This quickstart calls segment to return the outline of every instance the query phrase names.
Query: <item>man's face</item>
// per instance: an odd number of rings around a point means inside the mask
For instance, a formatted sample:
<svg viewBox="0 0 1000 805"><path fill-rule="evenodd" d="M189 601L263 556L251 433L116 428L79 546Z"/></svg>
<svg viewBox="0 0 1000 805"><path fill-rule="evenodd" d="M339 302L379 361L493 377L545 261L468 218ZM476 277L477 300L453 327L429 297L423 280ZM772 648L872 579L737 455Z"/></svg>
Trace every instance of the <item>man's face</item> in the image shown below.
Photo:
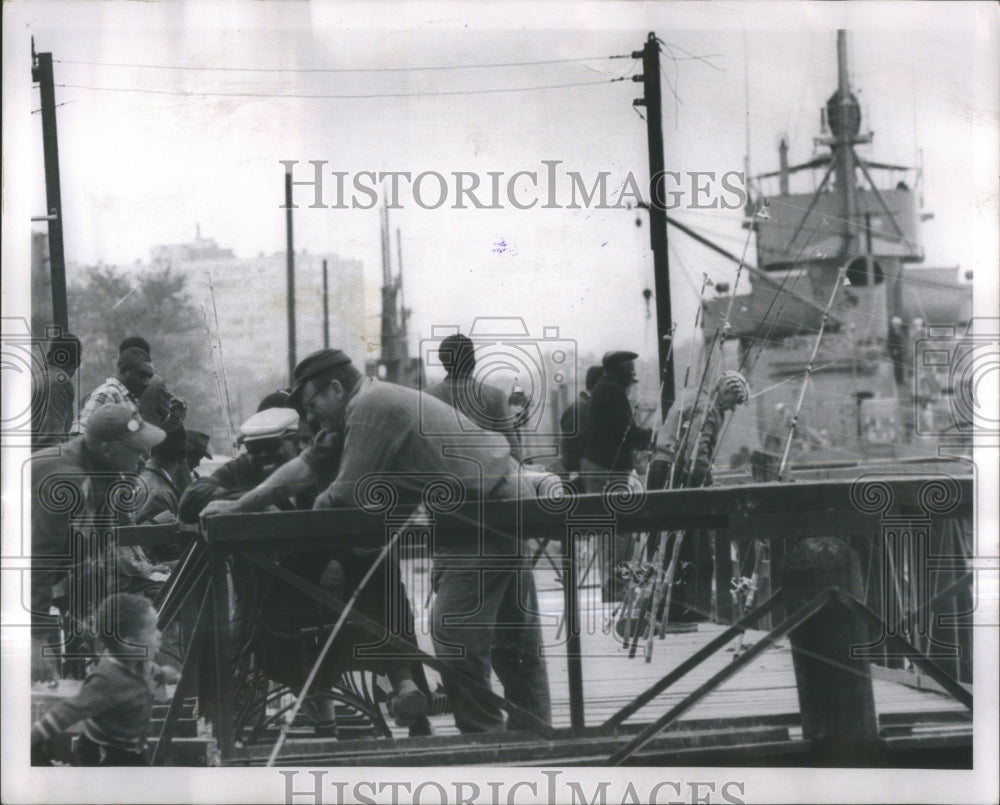
<svg viewBox="0 0 1000 805"><path fill-rule="evenodd" d="M197 445L187 446L185 453L185 462L188 468L193 471L200 465L203 457L203 452Z"/></svg>
<svg viewBox="0 0 1000 805"><path fill-rule="evenodd" d="M109 470L123 473L136 471L140 462L148 458L149 453L146 448L127 441L117 441L115 442L106 442L101 445L98 452L105 467Z"/></svg>
<svg viewBox="0 0 1000 805"><path fill-rule="evenodd" d="M637 382L637 378L635 370L635 365L633 360L629 360L620 364L614 368L612 375L619 384L627 388Z"/></svg>
<svg viewBox="0 0 1000 805"><path fill-rule="evenodd" d="M277 437L270 439L262 439L246 442L246 448L256 468L264 475L269 475L298 454L298 438L296 433L282 437Z"/></svg>
<svg viewBox="0 0 1000 805"><path fill-rule="evenodd" d="M339 381L334 380L327 384L317 384L310 380L306 382L302 396L302 403L307 419L311 425L314 421L323 428L334 430L340 427L346 405L346 394Z"/></svg>
<svg viewBox="0 0 1000 805"><path fill-rule="evenodd" d="M739 396L738 392L732 389L727 389L719 393L719 405L723 411L727 411L734 410L738 404Z"/></svg>
<svg viewBox="0 0 1000 805"><path fill-rule="evenodd" d="M158 628L157 617L156 611L150 607L149 611L144 619L142 624L135 635L131 636L130 642L146 647L148 651L147 659L153 660L161 648L162 640L162 634Z"/></svg>
<svg viewBox="0 0 1000 805"><path fill-rule="evenodd" d="M121 374L120 379L132 395L138 397L145 391L154 375L152 367L148 364L140 364L140 365L127 368Z"/></svg>

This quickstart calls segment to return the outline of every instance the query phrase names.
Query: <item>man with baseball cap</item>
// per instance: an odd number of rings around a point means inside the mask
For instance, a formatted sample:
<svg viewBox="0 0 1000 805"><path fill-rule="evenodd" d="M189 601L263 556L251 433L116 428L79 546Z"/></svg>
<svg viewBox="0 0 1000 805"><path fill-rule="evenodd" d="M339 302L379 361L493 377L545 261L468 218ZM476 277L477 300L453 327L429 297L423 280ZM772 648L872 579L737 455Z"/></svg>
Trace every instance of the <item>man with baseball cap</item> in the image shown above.
<svg viewBox="0 0 1000 805"><path fill-rule="evenodd" d="M32 626L37 645L33 654L33 674L47 676L52 670L51 664L43 662L40 653L41 643L58 631L58 623L48 614L55 598L53 588L67 580L69 567L53 567L53 558L70 556L73 525L77 520L95 517L107 518L128 523L132 516L118 502L125 503L133 497L123 485L135 482L127 477L165 435L162 430L144 421L139 413L130 406L108 403L97 408L88 419L85 433L64 442L58 455L36 454L31 464L32 488L31 522L33 567L31 575ZM88 602L94 606L101 602ZM89 613L77 613L82 617Z"/></svg>
<svg viewBox="0 0 1000 805"><path fill-rule="evenodd" d="M680 488L696 488L711 485L713 466L726 413L749 402L750 389L746 378L738 371L726 370L716 382L707 400L698 400L692 405L675 405L666 418L657 435L650 464L647 487L651 489ZM706 619L711 611L711 591L713 571L713 553L711 544L715 537L714 532L703 530L690 533L683 539L678 557L682 571L671 603L670 622L695 622ZM728 551L728 545L716 546L716 551Z"/></svg>
<svg viewBox="0 0 1000 805"><path fill-rule="evenodd" d="M651 429L638 426L635 422L633 409L628 397L628 389L637 382L634 362L638 355L630 351L610 351L602 357L602 374L596 383L591 396L588 414L585 446L581 463L581 479L587 493L601 493L608 484L617 483L627 484L633 467L633 451L647 448L653 434ZM612 544L602 541L602 597L605 602L619 600L624 585L617 571L619 563L626 561L631 535L615 533Z"/></svg>

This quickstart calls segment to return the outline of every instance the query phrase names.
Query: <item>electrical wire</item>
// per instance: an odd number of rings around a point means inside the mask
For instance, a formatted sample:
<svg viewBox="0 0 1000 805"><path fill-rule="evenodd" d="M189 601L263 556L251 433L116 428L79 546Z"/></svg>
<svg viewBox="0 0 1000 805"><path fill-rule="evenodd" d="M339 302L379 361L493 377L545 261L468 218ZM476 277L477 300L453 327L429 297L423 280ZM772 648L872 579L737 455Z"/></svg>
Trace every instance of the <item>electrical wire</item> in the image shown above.
<svg viewBox="0 0 1000 805"><path fill-rule="evenodd" d="M106 62L58 59L53 63L92 66L185 71L271 73L327 73L331 74L352 73L436 71L516 67L545 65L632 58L630 55L611 55L609 56L575 57L570 58L532 61L453 65L444 65L392 67L318 68L237 67L204 65L172 65Z"/></svg>
<svg viewBox="0 0 1000 805"><path fill-rule="evenodd" d="M69 84L54 84L60 88L108 92L197 97L224 97L351 100L430 97L490 94L523 92L593 86L624 81L625 76L594 81L521 87L514 87L470 90L449 90L409 93L337 94L311 93L215 92L147 89L139 88L122 88Z"/></svg>

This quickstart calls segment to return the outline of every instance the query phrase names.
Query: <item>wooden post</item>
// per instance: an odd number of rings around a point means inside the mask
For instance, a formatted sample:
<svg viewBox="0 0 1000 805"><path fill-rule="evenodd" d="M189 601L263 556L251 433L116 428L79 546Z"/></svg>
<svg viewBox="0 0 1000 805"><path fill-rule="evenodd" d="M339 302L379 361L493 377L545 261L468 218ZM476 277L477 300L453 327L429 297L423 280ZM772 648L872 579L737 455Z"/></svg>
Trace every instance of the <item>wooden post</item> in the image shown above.
<svg viewBox="0 0 1000 805"><path fill-rule="evenodd" d="M285 177L286 240L286 280L288 347L288 370L289 386L295 386L294 369L297 362L296 353L296 323L295 300L295 260L293 231L292 176L290 167L286 172Z"/></svg>
<svg viewBox="0 0 1000 805"><path fill-rule="evenodd" d="M816 766L869 766L878 764L880 746L869 661L865 659L851 659L851 647L868 644L868 632L863 620L837 601L831 601L822 609L790 634L804 739L812 743L812 759ZM861 599L862 589L858 557L843 540L830 537L801 539L787 554L780 575L787 610L793 611L828 587L835 586Z"/></svg>
<svg viewBox="0 0 1000 805"><path fill-rule="evenodd" d="M68 307L66 285L60 174L59 169L57 126L52 53L34 53L34 42L32 38L33 65L31 78L39 83L40 92L46 195L46 217L48 228L49 257L52 285L53 323L68 332Z"/></svg>

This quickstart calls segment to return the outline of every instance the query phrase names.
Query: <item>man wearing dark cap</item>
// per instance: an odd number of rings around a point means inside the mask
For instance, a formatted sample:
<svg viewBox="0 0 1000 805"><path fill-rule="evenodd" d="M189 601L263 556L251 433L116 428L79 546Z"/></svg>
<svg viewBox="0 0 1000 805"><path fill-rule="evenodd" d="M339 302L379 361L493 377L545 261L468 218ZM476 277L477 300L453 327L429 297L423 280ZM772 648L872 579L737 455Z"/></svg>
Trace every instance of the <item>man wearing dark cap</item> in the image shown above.
<svg viewBox="0 0 1000 805"><path fill-rule="evenodd" d="M63 443L69 437L74 419L74 389L72 378L80 364L82 348L79 339L68 333L51 340L45 356L46 364L44 372L32 373L31 383L32 425L32 450Z"/></svg>
<svg viewBox="0 0 1000 805"><path fill-rule="evenodd" d="M119 354L130 348L136 348L140 349L148 355L151 356L151 348L149 343L144 337L138 336L131 336L124 339L119 346Z"/></svg>
<svg viewBox="0 0 1000 805"><path fill-rule="evenodd" d="M634 362L638 355L628 351L614 351L604 354L602 361L602 374L595 385L591 396L581 474L587 493L599 493L610 483L627 484L633 467L633 451L648 448L652 435L651 429L637 426L634 421L633 410L627 395L628 389L637 382ZM606 602L620 599L620 579L616 570L619 563L626 560L631 536L615 533L614 545L602 544L602 596Z"/></svg>
<svg viewBox="0 0 1000 805"><path fill-rule="evenodd" d="M585 375L585 388L579 392L579 397L564 410L560 418L560 427L562 435L562 464L567 474L573 479L580 471L586 443L590 401L591 394L603 371L602 366L590 366Z"/></svg>
<svg viewBox="0 0 1000 805"><path fill-rule="evenodd" d="M278 489L287 490L307 482L322 481L326 489L316 499L315 508L352 508L358 505L359 482L381 475L392 482L397 496L394 517L417 511L428 483L443 476L458 481L467 500L509 497L517 466L506 439L494 431L478 429L472 422L458 420L453 408L422 392L362 376L342 351L325 349L307 357L295 369L294 401L324 426L311 447L238 502L240 506L258 506ZM432 617L432 631L437 653L488 690L495 670L508 699L547 723L551 719L550 702L538 615L537 595L529 556L523 556L519 546L477 529L465 539L434 541L436 596ZM465 733L504 730L503 713L445 671L443 678L458 728ZM477 562L480 552L509 557L508 567L483 569ZM340 461L336 461L336 443L342 443Z"/></svg>
<svg viewBox="0 0 1000 805"><path fill-rule="evenodd" d="M290 404L290 391L285 389L280 389L265 396L258 405L257 412L263 411L272 408L286 408L295 407Z"/></svg>
<svg viewBox="0 0 1000 805"><path fill-rule="evenodd" d="M198 480L186 491L181 503L181 519L192 523L200 515L204 516L231 511L262 511L270 506L293 509L292 499L301 504L336 475L342 443L338 429L320 431L307 451L310 459L298 455L300 413L290 408L264 408L241 426L241 439L247 451L218 470L211 478ZM343 601L351 595L353 586L365 575L376 554L352 550L349 544L319 551L293 552L282 559L282 565ZM399 725L411 727L411 734L431 734L426 715L428 689L422 693L414 680L410 662L391 659L371 662L371 666L387 674L393 687L390 711ZM398 622L410 625L403 632L413 635L413 617L401 583L398 562L372 579L354 604L359 612L380 623ZM275 583L267 614L283 628L296 621L301 629L302 612L313 612L311 604L283 585ZM330 657L350 657L349 645L370 642L370 636L347 623L342 629ZM342 352L324 362L325 369L342 372L354 367ZM390 616L387 610L393 600L400 603L400 611ZM319 420L334 427L337 421L319 412Z"/></svg>
<svg viewBox="0 0 1000 805"><path fill-rule="evenodd" d="M74 522L100 516L118 521L125 515L114 508L116 502L131 498L130 494L115 494L112 487L124 493L125 474L134 473L136 466L165 435L162 430L143 421L139 413L128 406L109 403L96 409L88 420L85 433L64 443L58 455L41 455L33 459L31 467L32 484L31 531L33 562L49 560L47 564L32 566L31 589L33 634L38 638L33 655L33 673L51 672L51 665L44 663L40 655L40 644L58 628L48 614L54 600L53 587L66 581L71 564L82 557L71 556L71 538ZM63 559L68 565L53 567L53 559ZM83 618L88 612L76 614ZM94 606L101 602L88 602Z"/></svg>
<svg viewBox="0 0 1000 805"><path fill-rule="evenodd" d="M169 432L182 427L187 413L187 402L167 390L165 380L158 374L154 374L141 394L136 395L139 409L146 420ZM132 336L123 340L119 347L119 355L130 349L139 349L151 357L151 349L147 340L140 336Z"/></svg>
<svg viewBox="0 0 1000 805"><path fill-rule="evenodd" d="M477 381L474 377L476 362L474 345L470 337L460 334L452 334L443 339L438 350L439 358L446 371L445 379L424 389L426 393L444 402L468 418L481 428L502 433L510 444L511 452L515 459L522 459L522 447L515 416L511 412L507 398L501 390L485 382Z"/></svg>
<svg viewBox="0 0 1000 805"><path fill-rule="evenodd" d="M115 376L110 377L100 386L90 393L72 429L73 434L83 433L91 415L102 406L109 404L121 405L139 414L139 399L156 373L148 354L137 347L130 347L120 353L117 362L117 372Z"/></svg>
<svg viewBox="0 0 1000 805"><path fill-rule="evenodd" d="M196 471L203 459L210 459L214 458L209 450L210 434L196 430L186 430L185 463L187 467L195 478L199 477Z"/></svg>

